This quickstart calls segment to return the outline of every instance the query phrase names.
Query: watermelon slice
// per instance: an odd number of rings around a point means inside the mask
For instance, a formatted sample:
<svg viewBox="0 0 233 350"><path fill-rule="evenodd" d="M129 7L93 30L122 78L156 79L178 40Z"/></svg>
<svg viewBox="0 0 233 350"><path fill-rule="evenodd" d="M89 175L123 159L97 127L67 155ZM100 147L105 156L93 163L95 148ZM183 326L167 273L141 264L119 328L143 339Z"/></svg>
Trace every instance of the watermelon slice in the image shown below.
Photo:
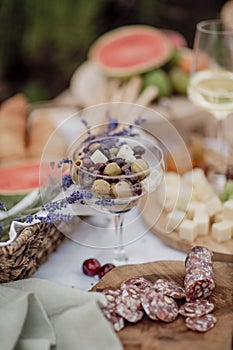
<svg viewBox="0 0 233 350"><path fill-rule="evenodd" d="M102 71L108 76L121 77L126 77L145 72L149 70L163 65L169 60L173 52L174 47L171 41L162 31L153 27L141 25L135 25L133 26L124 26L109 32L100 37L93 45L90 49L89 54L89 58L97 63Z"/></svg>
<svg viewBox="0 0 233 350"><path fill-rule="evenodd" d="M36 188L39 188L41 181L45 182L50 174L51 170L50 164L42 164L39 162L25 162L13 165L9 165L0 167L0 194L5 195L17 195L29 193L31 191ZM43 178L39 178L42 173ZM43 171L40 170L42 165Z"/></svg>

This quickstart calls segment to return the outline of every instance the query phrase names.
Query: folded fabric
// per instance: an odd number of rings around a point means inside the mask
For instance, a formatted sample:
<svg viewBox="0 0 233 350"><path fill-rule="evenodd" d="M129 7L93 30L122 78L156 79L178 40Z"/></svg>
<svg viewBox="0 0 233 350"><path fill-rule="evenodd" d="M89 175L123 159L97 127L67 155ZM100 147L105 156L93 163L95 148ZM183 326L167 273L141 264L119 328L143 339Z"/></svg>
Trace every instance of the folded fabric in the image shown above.
<svg viewBox="0 0 233 350"><path fill-rule="evenodd" d="M108 322L103 315L100 308L106 306L106 300L104 295L94 292L93 293L61 286L49 281L33 278L2 284L0 286L0 346L1 350L48 350L73 350L77 349L86 350L118 350L122 349L119 339Z"/></svg>

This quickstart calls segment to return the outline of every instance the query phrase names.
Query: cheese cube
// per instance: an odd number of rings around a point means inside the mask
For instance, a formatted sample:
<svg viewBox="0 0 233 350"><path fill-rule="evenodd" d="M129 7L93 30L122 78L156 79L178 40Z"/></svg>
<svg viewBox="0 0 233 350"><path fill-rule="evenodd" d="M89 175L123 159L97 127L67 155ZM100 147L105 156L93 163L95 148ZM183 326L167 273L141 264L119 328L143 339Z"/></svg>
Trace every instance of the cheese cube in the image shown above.
<svg viewBox="0 0 233 350"><path fill-rule="evenodd" d="M230 200L226 201L223 205L223 216L225 220L229 220L233 222L233 200Z"/></svg>
<svg viewBox="0 0 233 350"><path fill-rule="evenodd" d="M93 163L97 164L98 163L104 163L109 160L108 159L98 148L90 157L90 159L91 159Z"/></svg>
<svg viewBox="0 0 233 350"><path fill-rule="evenodd" d="M134 153L130 146L126 144L122 145L117 154L117 157L122 158L129 161L134 162L132 161L136 160L136 157L132 154Z"/></svg>
<svg viewBox="0 0 233 350"><path fill-rule="evenodd" d="M205 209L206 213L210 216L212 216L220 212L221 212L222 208L222 204L220 200L217 196L215 196L211 198L205 203Z"/></svg>
<svg viewBox="0 0 233 350"><path fill-rule="evenodd" d="M212 237L219 243L227 241L231 239L232 235L232 222L228 221L221 221L223 222L214 223L212 226Z"/></svg>
<svg viewBox="0 0 233 350"><path fill-rule="evenodd" d="M201 213L197 213L199 214L195 214L193 221L196 223L197 229L197 234L200 235L207 235L209 232L209 216L207 214Z"/></svg>
<svg viewBox="0 0 233 350"><path fill-rule="evenodd" d="M218 213L215 215L214 215L213 219L213 223L215 223L220 222L224 220L223 213L224 212L220 212Z"/></svg>
<svg viewBox="0 0 233 350"><path fill-rule="evenodd" d="M173 230L177 228L185 217L185 215L186 215L184 211L175 210L171 212L167 215L167 226L169 230Z"/></svg>
<svg viewBox="0 0 233 350"><path fill-rule="evenodd" d="M184 220L181 224L180 226L179 235L180 238L186 240L190 242L192 242L196 239L197 235L197 227L195 222L190 220Z"/></svg>
<svg viewBox="0 0 233 350"><path fill-rule="evenodd" d="M187 215L188 219L193 219L196 214L201 213L205 213L205 204L202 202L195 201L191 201L188 206L187 211Z"/></svg>
<svg viewBox="0 0 233 350"><path fill-rule="evenodd" d="M203 170L199 168L197 168L193 170L193 188L194 194L196 198L201 201L205 201L213 197L214 195L214 191L207 179L205 175Z"/></svg>

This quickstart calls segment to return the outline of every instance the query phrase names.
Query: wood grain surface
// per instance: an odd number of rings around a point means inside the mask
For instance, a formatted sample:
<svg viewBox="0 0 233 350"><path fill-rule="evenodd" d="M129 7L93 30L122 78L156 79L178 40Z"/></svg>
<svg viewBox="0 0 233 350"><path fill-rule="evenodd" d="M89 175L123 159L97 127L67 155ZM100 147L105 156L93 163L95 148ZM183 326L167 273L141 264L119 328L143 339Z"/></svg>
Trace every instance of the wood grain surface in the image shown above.
<svg viewBox="0 0 233 350"><path fill-rule="evenodd" d="M233 262L233 238L229 241L222 243L218 243L212 238L210 233L205 236L200 236L196 238L195 242L192 243L188 241L181 239L177 230L167 234L166 224L167 225L166 213L161 211L161 216L157 214L162 210L158 206L156 198L156 191L150 194L149 196L142 198L141 203L141 215L143 220L146 224L150 230L154 234L167 245L184 252L188 252L192 246L196 245L200 245L208 247L214 254L213 259L217 261L229 262ZM155 220L156 217L159 220Z"/></svg>
<svg viewBox="0 0 233 350"><path fill-rule="evenodd" d="M217 317L217 322L214 328L205 333L196 333L186 328L184 318L180 315L173 323L165 323L161 321L152 321L145 315L142 320L135 324L129 324L122 330L118 334L125 350L196 350L200 349L205 350L232 350L233 314L233 302L232 298L233 282L233 263L214 262L214 269L216 286L213 293L209 299L213 301L215 305L214 315ZM182 285L185 273L184 262L176 261L160 261L150 263L117 267L112 270L107 274L93 287L92 291L100 291L107 287L118 288L122 281L130 277L143 276L154 282L159 278L167 278L175 281Z"/></svg>

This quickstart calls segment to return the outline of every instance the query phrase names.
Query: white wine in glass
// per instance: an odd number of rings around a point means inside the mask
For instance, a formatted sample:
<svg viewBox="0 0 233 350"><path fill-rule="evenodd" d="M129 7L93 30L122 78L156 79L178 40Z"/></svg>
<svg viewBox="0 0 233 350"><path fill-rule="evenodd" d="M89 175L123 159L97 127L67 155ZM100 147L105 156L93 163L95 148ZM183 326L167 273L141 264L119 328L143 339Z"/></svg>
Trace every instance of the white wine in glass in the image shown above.
<svg viewBox="0 0 233 350"><path fill-rule="evenodd" d="M220 192L225 181L226 163L222 161L222 155L224 147L223 124L223 120L227 118L233 111L233 33L232 29L228 28L219 20L206 20L197 24L194 45L194 56L193 65L188 88L188 94L189 98L192 102L213 115L217 122L217 138L219 158L219 164L217 164L216 170L212 175L212 181L216 190Z"/></svg>

